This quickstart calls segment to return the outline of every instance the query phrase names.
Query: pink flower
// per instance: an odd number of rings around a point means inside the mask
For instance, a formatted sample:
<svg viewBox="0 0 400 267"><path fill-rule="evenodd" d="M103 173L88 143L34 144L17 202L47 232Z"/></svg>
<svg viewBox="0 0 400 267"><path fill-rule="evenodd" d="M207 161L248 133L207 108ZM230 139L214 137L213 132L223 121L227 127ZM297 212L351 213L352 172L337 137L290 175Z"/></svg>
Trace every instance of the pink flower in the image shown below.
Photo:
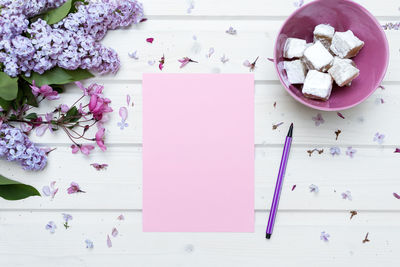
<svg viewBox="0 0 400 267"><path fill-rule="evenodd" d="M48 85L42 85L40 88L35 85L35 81L33 81L31 86L32 92L35 96L41 95L45 98L49 100L54 100L59 99L59 97L58 92L53 90L53 88Z"/></svg>
<svg viewBox="0 0 400 267"><path fill-rule="evenodd" d="M104 140L105 128L100 128L97 132L95 136L96 142L99 147L102 151L106 151L106 147L104 143Z"/></svg>
<svg viewBox="0 0 400 267"><path fill-rule="evenodd" d="M35 131L37 136L43 136L45 132L49 129L51 133L52 131L53 133L53 127L51 123L51 122L53 118L53 113L47 113L45 116L47 123L45 123L44 124L41 119L36 121L38 122L42 122L42 123L39 124L41 125L37 127Z"/></svg>
<svg viewBox="0 0 400 267"><path fill-rule="evenodd" d="M67 190L68 194L79 193L86 193L86 192L81 190L79 185L77 183L73 182L71 182L71 184L69 188Z"/></svg>
<svg viewBox="0 0 400 267"><path fill-rule="evenodd" d="M181 64L180 68L182 68L188 64L189 62L198 63L198 62L191 59L187 57L185 57L183 58L178 60Z"/></svg>
<svg viewBox="0 0 400 267"><path fill-rule="evenodd" d="M61 111L61 112L66 113L68 112L70 108L69 107L69 106L65 104L61 104L59 107Z"/></svg>
<svg viewBox="0 0 400 267"><path fill-rule="evenodd" d="M90 85L87 90L88 90L88 95L91 96L93 95L102 96L102 92L104 88L104 86L94 83Z"/></svg>
<svg viewBox="0 0 400 267"><path fill-rule="evenodd" d="M146 42L151 43L153 43L154 39L155 38L148 38L147 37Z"/></svg>
<svg viewBox="0 0 400 267"><path fill-rule="evenodd" d="M93 164L89 164L94 167L97 171L104 170L108 167L108 164L103 164L95 163L91 163Z"/></svg>
<svg viewBox="0 0 400 267"><path fill-rule="evenodd" d="M104 113L112 112L113 111L111 107L107 106L112 102L108 98L104 98L96 94L92 94L91 97L89 104L89 109L93 116L96 120L101 120L103 116Z"/></svg>
<svg viewBox="0 0 400 267"><path fill-rule="evenodd" d="M89 155L92 149L93 150L95 147L92 145L79 145L73 144L72 146L71 144L72 153L75 154L80 151L85 155Z"/></svg>

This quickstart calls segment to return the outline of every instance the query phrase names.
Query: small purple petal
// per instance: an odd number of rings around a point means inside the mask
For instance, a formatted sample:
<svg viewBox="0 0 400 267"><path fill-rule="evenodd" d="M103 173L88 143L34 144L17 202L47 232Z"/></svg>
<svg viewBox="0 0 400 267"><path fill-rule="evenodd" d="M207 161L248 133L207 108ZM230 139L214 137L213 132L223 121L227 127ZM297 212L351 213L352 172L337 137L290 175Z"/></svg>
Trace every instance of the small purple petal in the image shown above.
<svg viewBox="0 0 400 267"><path fill-rule="evenodd" d="M107 237L107 247L110 248L112 247L112 243L110 238L108 234Z"/></svg>
<svg viewBox="0 0 400 267"><path fill-rule="evenodd" d="M126 121L126 120L128 116L128 111L126 107L121 107L119 110L119 114L122 120L122 121Z"/></svg>
<svg viewBox="0 0 400 267"><path fill-rule="evenodd" d="M112 229L112 233L111 233L113 237L116 237L118 234L119 233L117 229L115 227Z"/></svg>
<svg viewBox="0 0 400 267"><path fill-rule="evenodd" d="M396 199L400 199L400 195L394 192L393 195Z"/></svg>

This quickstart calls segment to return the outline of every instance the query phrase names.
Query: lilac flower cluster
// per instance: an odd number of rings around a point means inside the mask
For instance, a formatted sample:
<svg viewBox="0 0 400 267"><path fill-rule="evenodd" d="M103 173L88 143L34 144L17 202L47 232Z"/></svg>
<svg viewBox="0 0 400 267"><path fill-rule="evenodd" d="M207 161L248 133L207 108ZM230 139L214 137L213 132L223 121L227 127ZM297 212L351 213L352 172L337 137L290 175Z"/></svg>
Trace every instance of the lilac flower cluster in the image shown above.
<svg viewBox="0 0 400 267"><path fill-rule="evenodd" d="M22 165L25 170L41 170L45 167L47 162L47 158L46 154L42 149L38 148L29 140L28 136L23 133L20 129L4 124L0 125L0 156L10 161L17 161Z"/></svg>
<svg viewBox="0 0 400 267"><path fill-rule="evenodd" d="M0 0L0 41L4 39L8 40L24 32L28 27L29 23L28 18L41 13L49 9L55 8L62 5L66 0L32 0L28 1L24 0Z"/></svg>
<svg viewBox="0 0 400 267"><path fill-rule="evenodd" d="M12 8L0 9L0 33L3 37L0 41L0 62L4 67L4 72L13 77L22 73L29 77L32 71L41 74L56 66L66 69L72 70L80 68L96 71L101 74L108 73L114 73L118 70L120 63L117 53L113 49L104 47L99 41L103 38L108 30L139 23L143 18L143 5L135 0L101 0L84 4L78 1L76 5L77 11L70 14L60 22L50 26L41 18L30 24L27 19L30 15L37 14L46 9L58 6L66 0L50 1L43 1L35 0L36 5L29 3L21 6L32 6L33 11L15 15L21 19L16 20L8 14L17 13L17 8L15 3ZM14 2L9 0L0 0L0 6L5 6L2 2ZM26 2L21 0L15 2Z"/></svg>

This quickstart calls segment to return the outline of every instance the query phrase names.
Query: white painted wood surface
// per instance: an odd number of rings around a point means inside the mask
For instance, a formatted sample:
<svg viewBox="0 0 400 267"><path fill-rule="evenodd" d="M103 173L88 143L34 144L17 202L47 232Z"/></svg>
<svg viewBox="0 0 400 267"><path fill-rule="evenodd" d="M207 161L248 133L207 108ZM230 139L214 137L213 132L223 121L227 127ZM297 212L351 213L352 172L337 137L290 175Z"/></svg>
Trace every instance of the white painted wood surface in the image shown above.
<svg viewBox="0 0 400 267"><path fill-rule="evenodd" d="M60 190L53 201L46 197L10 202L0 199L0 266L234 266L376 266L398 266L400 246L400 201L393 197L392 192L400 192L399 167L400 155L392 153L400 143L400 92L398 88L400 84L400 31L386 31L391 51L390 66L384 82L385 90L378 89L367 101L357 107L343 112L344 120L335 113L320 112L326 122L317 128L311 118L318 113L297 103L287 94L279 83L272 64L266 58L271 57L275 36L284 19L295 10L292 0L197 0L191 14L187 14L188 2L184 0L143 0L148 21L137 27L110 32L103 42L115 48L121 57L122 67L116 76L98 77L94 80L105 85L105 93L111 100L114 110L125 104L125 94L130 94L136 106L129 108L128 128L122 131L117 127L118 115L115 111L107 128L108 152L102 153L97 150L88 158L81 155L71 155L67 138L59 134L32 139L44 146L58 147L51 153L48 166L42 173L27 173L12 164L0 161L0 171L4 175L33 185L39 189L55 180ZM142 185L141 155L142 121L141 77L143 72L159 72L157 65L149 66L148 60L158 60L164 53L166 58L165 72L202 72L241 73L249 71L242 63L260 56L255 73L256 83L255 89L256 145L255 205L256 233L143 233L141 229ZM282 195L273 238L268 241L263 237L284 138L288 124L295 122L295 137ZM399 2L391 0L358 0L383 23L399 20ZM60 101L67 103L72 102L79 94L79 90L71 85ZM71 181L78 182L86 194L67 195L66 189ZM200 62L180 69L177 59L188 56ZM112 238L113 248L107 248L106 239L113 227L117 227L120 236ZM67 212L74 217L67 231L62 225L62 212ZM109 170L97 172L89 164L94 162L109 163ZM52 219L59 226L53 236L44 229L46 223ZM386 135L383 145L374 144L373 137L377 131ZM333 158L328 152L331 146L340 146L342 154ZM322 147L326 152L309 157L305 150ZM358 150L353 160L344 154L349 145ZM331 237L329 243L319 240L321 231L327 231ZM343 200L340 195L347 190L352 191L353 201ZM307 190L310 184L319 185L320 192L314 195ZM84 241L87 237L94 242L94 250L86 250ZM230 25L239 31L235 37L224 33ZM127 53L137 50L140 59L136 61L128 57ZM205 55L211 46L216 50L209 60ZM224 54L231 59L223 65L218 59ZM334 133L338 128L343 132L336 142ZM351 221L349 210L357 210L358 214ZM285 123L273 132L272 125L280 122ZM153 45L145 42L146 37L155 37ZM368 231L370 242L361 243ZM124 214L126 221L117 221L119 214ZM379 104L380 98L384 98L385 104ZM296 190L290 190L295 183Z"/></svg>

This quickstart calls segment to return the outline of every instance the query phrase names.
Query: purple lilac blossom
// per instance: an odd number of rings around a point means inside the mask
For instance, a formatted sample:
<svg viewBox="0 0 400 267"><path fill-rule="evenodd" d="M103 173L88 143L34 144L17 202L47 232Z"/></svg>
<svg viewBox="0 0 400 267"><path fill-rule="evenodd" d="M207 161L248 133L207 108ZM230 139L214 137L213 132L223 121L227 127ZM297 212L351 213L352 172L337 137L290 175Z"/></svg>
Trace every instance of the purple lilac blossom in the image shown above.
<svg viewBox="0 0 400 267"><path fill-rule="evenodd" d="M29 140L28 136L23 133L20 129L10 126L6 124L2 124L0 128L0 158L4 158L10 161L16 161L20 163L25 170L42 170L46 165L47 161L47 157L45 152L41 149L37 147Z"/></svg>
<svg viewBox="0 0 400 267"><path fill-rule="evenodd" d="M29 77L32 71L41 74L56 66L70 70L81 68L95 71L101 74L114 73L119 69L120 63L118 55L113 49L104 47L99 41L103 38L108 30L139 23L143 17L143 5L135 0L122 1L118 0L102 0L85 5L80 2L76 4L77 12L71 13L61 21L51 26L39 18L28 26L29 22L27 18L40 13L47 9L53 8L62 4L66 0L50 1L32 1L26 5L24 1L18 0L21 11L16 4L0 9L0 45L0 62L4 67L3 71L10 76L14 77L22 73ZM8 5L12 1L0 0L0 7Z"/></svg>

